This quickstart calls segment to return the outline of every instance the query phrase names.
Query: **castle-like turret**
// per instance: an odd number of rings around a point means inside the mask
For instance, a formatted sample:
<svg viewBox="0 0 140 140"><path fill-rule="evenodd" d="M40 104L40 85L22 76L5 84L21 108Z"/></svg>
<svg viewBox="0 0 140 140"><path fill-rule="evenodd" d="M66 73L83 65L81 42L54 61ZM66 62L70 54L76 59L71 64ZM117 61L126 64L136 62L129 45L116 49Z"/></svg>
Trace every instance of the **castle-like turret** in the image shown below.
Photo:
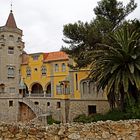
<svg viewBox="0 0 140 140"><path fill-rule="evenodd" d="M21 55L23 51L24 46L24 42L22 42L22 30L20 30L17 26L12 10L11 10L7 20L5 26L0 27L0 92L2 96L13 96L18 95L18 88L20 76L20 75Z"/></svg>

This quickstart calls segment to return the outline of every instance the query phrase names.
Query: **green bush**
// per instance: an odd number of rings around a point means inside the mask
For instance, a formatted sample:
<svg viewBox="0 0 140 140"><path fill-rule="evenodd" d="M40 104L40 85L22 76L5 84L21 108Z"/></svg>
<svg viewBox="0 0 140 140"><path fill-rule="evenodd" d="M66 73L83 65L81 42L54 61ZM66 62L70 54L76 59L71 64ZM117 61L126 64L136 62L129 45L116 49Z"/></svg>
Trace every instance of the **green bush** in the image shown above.
<svg viewBox="0 0 140 140"><path fill-rule="evenodd" d="M48 116L47 119L47 123L50 125L54 123L56 124L60 124L60 121L55 120L51 117L53 116Z"/></svg>
<svg viewBox="0 0 140 140"><path fill-rule="evenodd" d="M140 109L138 110L139 109L134 107L133 115L131 110L124 112L121 111L116 109L108 112L107 113L103 115L104 114L95 114L87 116L84 114L80 115L75 118L74 117L74 122L80 122L87 123L100 121L103 120L101 121L111 120L116 121L120 120L135 119L139 119L140 117Z"/></svg>

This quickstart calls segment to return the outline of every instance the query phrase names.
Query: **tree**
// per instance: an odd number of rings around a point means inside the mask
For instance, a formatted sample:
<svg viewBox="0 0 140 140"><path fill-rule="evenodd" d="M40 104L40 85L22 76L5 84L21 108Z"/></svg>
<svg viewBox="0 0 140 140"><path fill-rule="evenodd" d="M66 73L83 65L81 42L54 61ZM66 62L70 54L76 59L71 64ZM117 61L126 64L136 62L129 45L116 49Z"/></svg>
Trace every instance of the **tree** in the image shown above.
<svg viewBox="0 0 140 140"><path fill-rule="evenodd" d="M102 0L98 2L98 6L95 7L94 10L96 16L96 20L99 20L99 22L101 21L100 25L102 28L104 33L105 32L109 32L107 31L112 30L122 23L122 21L124 21L126 16L130 14L137 6L137 4L133 1L135 0L130 0L130 2L125 6L124 7L122 2L118 2L117 0ZM106 25L101 22L107 23L107 27L109 26L109 28L106 28L105 29L104 31L104 26L104 25ZM109 23L111 24L108 24L108 22L110 22Z"/></svg>
<svg viewBox="0 0 140 140"><path fill-rule="evenodd" d="M98 4L94 9L95 14L96 18L89 23L84 23L80 21L76 23L72 24L65 25L64 28L63 33L65 37L63 41L69 45L69 47L63 47L62 50L69 54L69 56L73 58L77 65L72 68L80 68L85 67L89 65L91 66L91 72L90 76L98 83L98 89L102 88L103 90L107 89L108 99L112 108L115 107L116 102L118 105L118 100L121 99L121 109L124 109L124 103L126 95L133 96L136 102L139 95L138 91L140 87L139 58L139 51L140 53L139 46L139 34L140 26L140 22L137 20L129 21L125 21L126 16L130 14L138 5L132 0L125 6L123 6L123 3L116 0L101 0Z"/></svg>
<svg viewBox="0 0 140 140"><path fill-rule="evenodd" d="M109 38L109 39L111 43L109 44L96 44L96 46L93 53L93 60L92 64L91 77L96 80L97 84L97 88L98 90L101 88L106 89L106 92L109 97L111 97L112 105L113 108L115 101L118 101L117 97L120 97L121 101L121 107L122 111L124 108L124 104L125 98L130 98L130 96L134 96L135 100L138 98L135 98L137 93L138 92L133 92L139 90L140 90L140 42L139 44L140 37L140 33L133 31L126 26L124 26L113 33Z"/></svg>
<svg viewBox="0 0 140 140"><path fill-rule="evenodd" d="M109 34L114 30L124 21L125 17L133 11L136 7L137 6L134 0L130 0L130 2L125 6L123 6L122 2L117 2L117 0L101 0L98 4L98 5L94 10L96 17L96 18L89 23L84 23L80 21L76 23L72 24L65 25L63 31L64 37L63 41L69 45L69 47L62 47L62 50L66 52L69 56L73 58L76 63L75 69L76 68L81 68L91 64L92 60L92 53L97 42L98 43L108 43L107 39Z"/></svg>

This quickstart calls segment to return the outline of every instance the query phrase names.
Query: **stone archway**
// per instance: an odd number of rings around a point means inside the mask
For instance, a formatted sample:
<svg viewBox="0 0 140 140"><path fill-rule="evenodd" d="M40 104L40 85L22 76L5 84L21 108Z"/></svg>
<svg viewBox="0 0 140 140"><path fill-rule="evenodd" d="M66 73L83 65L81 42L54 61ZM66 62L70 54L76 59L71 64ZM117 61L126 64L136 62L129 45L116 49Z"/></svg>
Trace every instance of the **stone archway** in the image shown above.
<svg viewBox="0 0 140 140"><path fill-rule="evenodd" d="M35 113L34 113L30 107L24 103L20 102L19 103L19 112L18 121L24 122L28 122L36 117Z"/></svg>
<svg viewBox="0 0 140 140"><path fill-rule="evenodd" d="M0 93L4 93L5 88L5 84L1 83L0 86Z"/></svg>
<svg viewBox="0 0 140 140"><path fill-rule="evenodd" d="M37 83L35 83L34 85L33 83L31 90L31 94L35 94L33 95L38 94L42 94L43 92L43 88L41 84Z"/></svg>
<svg viewBox="0 0 140 140"><path fill-rule="evenodd" d="M51 97L51 83L49 83L48 85L47 83L46 90L46 95L47 97Z"/></svg>

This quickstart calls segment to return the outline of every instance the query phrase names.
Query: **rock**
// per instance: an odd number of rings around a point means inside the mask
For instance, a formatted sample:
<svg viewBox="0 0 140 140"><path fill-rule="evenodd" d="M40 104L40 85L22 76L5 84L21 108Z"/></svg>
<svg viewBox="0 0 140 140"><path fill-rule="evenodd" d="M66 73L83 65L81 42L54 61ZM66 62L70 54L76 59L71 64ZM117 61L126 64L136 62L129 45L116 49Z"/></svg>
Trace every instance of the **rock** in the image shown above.
<svg viewBox="0 0 140 140"><path fill-rule="evenodd" d="M44 134L40 132L38 133L37 133L36 137L40 139L43 138L44 138Z"/></svg>
<svg viewBox="0 0 140 140"><path fill-rule="evenodd" d="M110 138L110 136L109 132L104 132L103 130L102 137L104 139Z"/></svg>
<svg viewBox="0 0 140 140"><path fill-rule="evenodd" d="M61 136L65 134L65 128L66 127L62 126L59 131L58 134L59 135Z"/></svg>
<svg viewBox="0 0 140 140"><path fill-rule="evenodd" d="M31 135L36 135L37 133L37 128L29 128L28 134L29 133Z"/></svg>
<svg viewBox="0 0 140 140"><path fill-rule="evenodd" d="M86 136L85 138L88 139L94 139L95 137L95 133L91 132L89 132Z"/></svg>
<svg viewBox="0 0 140 140"><path fill-rule="evenodd" d="M19 127L15 125L14 126L10 126L8 130L10 130L8 131L14 135L18 133L19 131Z"/></svg>
<svg viewBox="0 0 140 140"><path fill-rule="evenodd" d="M80 139L80 135L76 133L73 133L68 136L68 138L72 139L70 140L75 140Z"/></svg>

